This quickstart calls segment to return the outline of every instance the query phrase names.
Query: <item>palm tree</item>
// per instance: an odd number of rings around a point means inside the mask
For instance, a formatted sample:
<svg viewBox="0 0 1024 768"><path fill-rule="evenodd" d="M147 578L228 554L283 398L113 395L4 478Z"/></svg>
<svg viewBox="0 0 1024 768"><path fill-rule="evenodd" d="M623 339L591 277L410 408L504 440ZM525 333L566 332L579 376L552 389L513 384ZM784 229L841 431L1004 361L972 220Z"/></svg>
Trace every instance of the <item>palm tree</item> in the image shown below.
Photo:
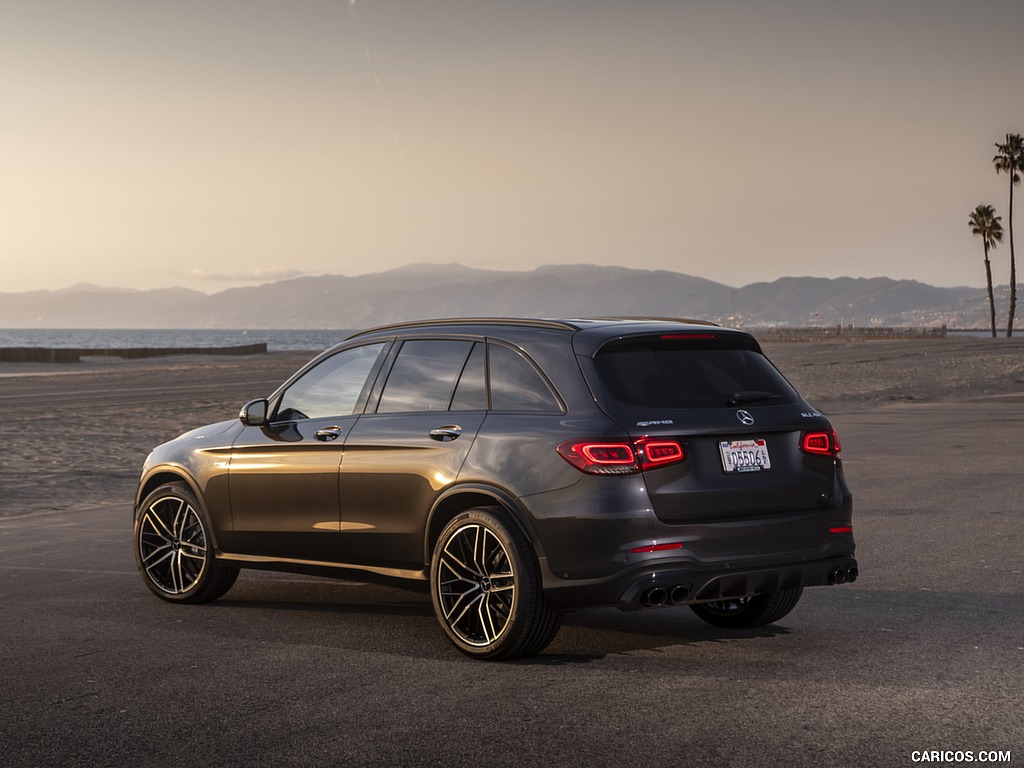
<svg viewBox="0 0 1024 768"><path fill-rule="evenodd" d="M1013 188L1021 182L1020 172L1024 169L1024 141L1020 134L1006 134L1006 140L1004 144L995 143L998 153L993 159L994 166L997 173L1008 173L1010 181L1009 214L1008 222L1010 255L1010 295L1007 337L1012 336L1016 307L1016 272L1013 230Z"/></svg>
<svg viewBox="0 0 1024 768"><path fill-rule="evenodd" d="M990 308L991 332L992 338L996 338L996 317L991 268L989 257L989 249L995 249L997 243L1002 242L1003 232L1001 224L1001 217L995 216L995 208L990 205L978 205L969 218L969 224L972 234L982 237L984 249L984 259L986 271L988 293Z"/></svg>

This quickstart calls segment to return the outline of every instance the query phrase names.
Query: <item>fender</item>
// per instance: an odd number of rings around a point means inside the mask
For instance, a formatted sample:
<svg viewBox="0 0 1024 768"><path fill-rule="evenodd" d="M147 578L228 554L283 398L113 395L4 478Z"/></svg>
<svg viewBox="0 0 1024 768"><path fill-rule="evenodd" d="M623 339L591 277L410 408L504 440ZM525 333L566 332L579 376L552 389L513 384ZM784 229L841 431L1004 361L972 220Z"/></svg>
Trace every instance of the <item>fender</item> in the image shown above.
<svg viewBox="0 0 1024 768"><path fill-rule="evenodd" d="M200 490L199 485L195 479L182 464L173 463L157 465L146 470L145 474L141 477L132 509L132 521L134 527L140 507L146 496L154 489L171 482L184 482L189 488L199 503L199 510L205 520L210 537L216 554L220 554L221 550L218 541L219 533L214 526L205 505L205 496ZM226 536L230 538L229 530Z"/></svg>
<svg viewBox="0 0 1024 768"><path fill-rule="evenodd" d="M527 537L539 561L543 562L546 558L530 516L518 499L503 489L480 483L465 483L451 486L438 497L428 514L423 534L424 562L429 570L433 552L430 533L434 528L436 516L455 497L469 494L488 497L505 509Z"/></svg>
<svg viewBox="0 0 1024 768"><path fill-rule="evenodd" d="M182 464L178 463L158 465L147 469L138 484L133 509L134 516L145 497L154 489L168 482L179 480L188 484L191 490L200 499L201 494L198 484L195 479ZM153 479L159 476L166 476L167 479L161 479L155 483Z"/></svg>

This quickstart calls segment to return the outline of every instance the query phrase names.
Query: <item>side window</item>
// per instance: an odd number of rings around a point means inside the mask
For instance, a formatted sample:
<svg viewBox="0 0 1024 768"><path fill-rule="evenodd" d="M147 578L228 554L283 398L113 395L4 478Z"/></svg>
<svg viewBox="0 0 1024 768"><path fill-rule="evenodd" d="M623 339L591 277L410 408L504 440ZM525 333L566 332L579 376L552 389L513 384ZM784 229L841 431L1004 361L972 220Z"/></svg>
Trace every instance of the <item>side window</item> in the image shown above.
<svg viewBox="0 0 1024 768"><path fill-rule="evenodd" d="M520 411L541 411L546 412L559 411L560 407L556 397L534 366L523 356L509 348L495 344L488 344L491 410Z"/></svg>
<svg viewBox="0 0 1024 768"><path fill-rule="evenodd" d="M374 344L345 350L326 359L308 371L285 391L278 406L276 420L283 421L346 415L353 413L359 401L368 377L385 344Z"/></svg>
<svg viewBox="0 0 1024 768"><path fill-rule="evenodd" d="M388 377L376 413L385 413L420 411L445 411L449 408L456 382L470 353L472 342L449 340L411 340L403 344Z"/></svg>
<svg viewBox="0 0 1024 768"><path fill-rule="evenodd" d="M450 410L456 411L475 410L485 410L487 406L486 363L486 346L482 343L476 343L473 348L460 376L451 405Z"/></svg>

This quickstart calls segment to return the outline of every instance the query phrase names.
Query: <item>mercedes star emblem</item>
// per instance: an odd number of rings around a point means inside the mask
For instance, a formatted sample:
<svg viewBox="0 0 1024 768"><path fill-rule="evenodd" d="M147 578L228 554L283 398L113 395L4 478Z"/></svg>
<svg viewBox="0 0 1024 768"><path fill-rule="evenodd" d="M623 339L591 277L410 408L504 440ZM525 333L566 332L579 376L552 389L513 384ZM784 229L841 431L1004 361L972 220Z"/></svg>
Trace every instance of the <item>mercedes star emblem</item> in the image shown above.
<svg viewBox="0 0 1024 768"><path fill-rule="evenodd" d="M753 417L748 411L744 410L739 410L735 413L740 422L745 425L752 425L755 421Z"/></svg>

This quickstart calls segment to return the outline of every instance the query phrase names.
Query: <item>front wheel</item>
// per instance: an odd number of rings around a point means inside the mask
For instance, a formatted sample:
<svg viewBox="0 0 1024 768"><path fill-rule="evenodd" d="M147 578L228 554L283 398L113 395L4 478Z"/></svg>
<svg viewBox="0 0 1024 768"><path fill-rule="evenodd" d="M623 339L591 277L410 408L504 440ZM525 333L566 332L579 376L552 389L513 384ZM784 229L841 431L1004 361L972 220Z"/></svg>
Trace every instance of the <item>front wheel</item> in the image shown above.
<svg viewBox="0 0 1024 768"><path fill-rule="evenodd" d="M740 598L734 598L706 603L692 604L690 607L697 616L712 625L725 628L748 628L762 626L779 620L793 610L802 595L803 587L798 587L769 593Z"/></svg>
<svg viewBox="0 0 1024 768"><path fill-rule="evenodd" d="M146 585L157 596L170 602L199 603L216 599L228 591L238 576L239 568L225 566L216 560L206 521L196 497L185 483L169 483L158 488L148 495L136 512L133 540L136 563Z"/></svg>
<svg viewBox="0 0 1024 768"><path fill-rule="evenodd" d="M494 660L515 658L536 654L550 643L561 625L561 614L549 605L543 594L538 567L527 538L502 508L482 507L459 514L445 527L435 545L430 576L433 604L438 620L452 643L470 657Z"/></svg>

